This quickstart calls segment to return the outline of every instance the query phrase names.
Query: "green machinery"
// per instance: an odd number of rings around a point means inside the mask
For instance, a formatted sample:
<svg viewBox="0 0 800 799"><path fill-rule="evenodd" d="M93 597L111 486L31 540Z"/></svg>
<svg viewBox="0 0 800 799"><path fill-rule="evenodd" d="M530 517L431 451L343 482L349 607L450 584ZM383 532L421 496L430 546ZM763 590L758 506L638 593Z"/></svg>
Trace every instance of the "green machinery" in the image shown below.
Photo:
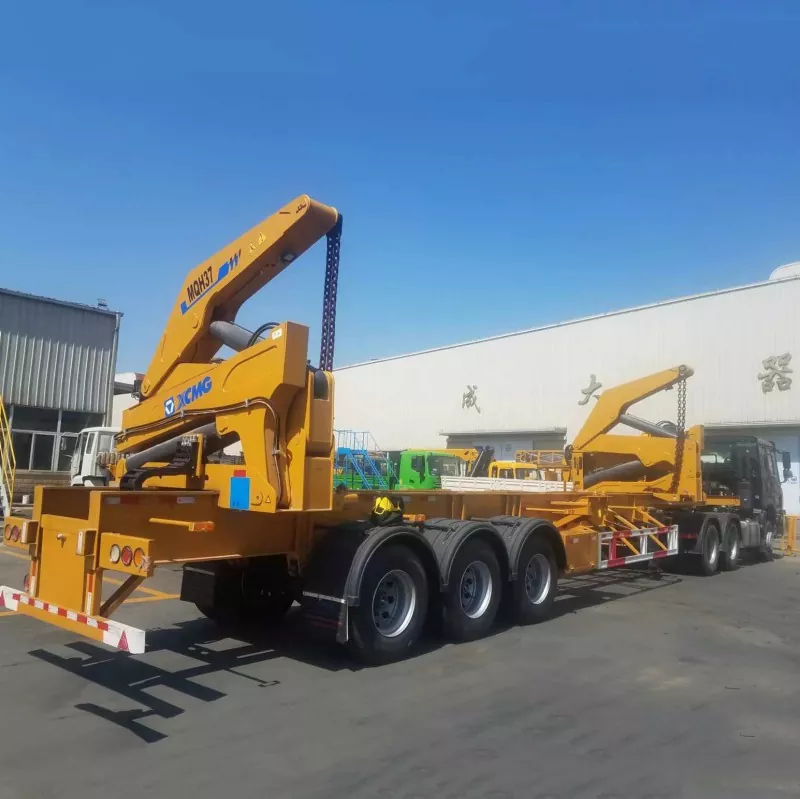
<svg viewBox="0 0 800 799"><path fill-rule="evenodd" d="M385 452L380 449L372 436L367 432L347 430L335 430L337 449L334 480L334 490L436 490L441 488L441 476L462 476L467 474L468 464L465 459L456 455L435 450L413 449Z"/></svg>

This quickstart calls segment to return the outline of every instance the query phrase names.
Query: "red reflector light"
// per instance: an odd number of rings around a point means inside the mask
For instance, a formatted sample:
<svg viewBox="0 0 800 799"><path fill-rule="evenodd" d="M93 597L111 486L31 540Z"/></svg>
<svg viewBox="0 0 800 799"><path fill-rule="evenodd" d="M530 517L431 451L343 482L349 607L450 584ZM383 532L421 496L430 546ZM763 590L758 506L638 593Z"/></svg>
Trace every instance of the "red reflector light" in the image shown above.
<svg viewBox="0 0 800 799"><path fill-rule="evenodd" d="M20 536L21 532L19 527L15 525L11 530L11 540L15 543L19 541Z"/></svg>
<svg viewBox="0 0 800 799"><path fill-rule="evenodd" d="M121 559L123 565L127 567L130 566L133 560L133 552L130 546L124 546L122 550Z"/></svg>
<svg viewBox="0 0 800 799"><path fill-rule="evenodd" d="M26 594L30 592L30 575L26 574L23 580L23 590L24 590Z"/></svg>

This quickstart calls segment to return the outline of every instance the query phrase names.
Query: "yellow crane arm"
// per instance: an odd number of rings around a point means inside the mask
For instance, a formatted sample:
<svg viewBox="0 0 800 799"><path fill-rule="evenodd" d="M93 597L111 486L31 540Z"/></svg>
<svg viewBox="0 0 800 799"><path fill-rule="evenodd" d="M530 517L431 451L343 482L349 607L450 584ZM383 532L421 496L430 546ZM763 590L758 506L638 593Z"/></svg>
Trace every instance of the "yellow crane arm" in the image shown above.
<svg viewBox="0 0 800 799"><path fill-rule="evenodd" d="M209 363L224 343L212 333L212 322L233 322L238 310L245 301L278 275L292 262L321 238L335 229L341 220L336 209L313 200L306 195L301 195L197 266L189 272L179 293L162 337L141 385L141 396L145 398L156 393L178 365L186 363Z"/></svg>
<svg viewBox="0 0 800 799"><path fill-rule="evenodd" d="M606 390L601 394L588 418L572 443L573 451L579 451L584 449L599 436L609 431L620 422L625 422L625 414L630 406L663 390L669 389L680 381L689 377L694 373L689 366L681 365Z"/></svg>

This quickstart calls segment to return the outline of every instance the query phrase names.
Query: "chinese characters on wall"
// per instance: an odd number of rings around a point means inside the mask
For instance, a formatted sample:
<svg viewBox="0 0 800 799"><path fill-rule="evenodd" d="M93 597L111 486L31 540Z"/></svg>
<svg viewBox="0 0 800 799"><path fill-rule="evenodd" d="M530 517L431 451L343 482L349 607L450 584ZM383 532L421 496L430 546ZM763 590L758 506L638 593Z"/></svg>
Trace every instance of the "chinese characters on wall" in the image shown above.
<svg viewBox="0 0 800 799"><path fill-rule="evenodd" d="M591 374L589 386L585 389L581 389L582 399L578 401L578 405L586 405L593 395L597 399L596 393L602 387L602 383L597 382L595 374Z"/></svg>
<svg viewBox="0 0 800 799"><path fill-rule="evenodd" d="M763 360L762 364L765 371L758 374L758 380L761 381L762 390L765 394L771 392L777 387L778 391L785 391L790 389L792 384L792 378L788 376L794 371L788 366L792 357L790 353L785 353L781 355L771 356Z"/></svg>
<svg viewBox="0 0 800 799"><path fill-rule="evenodd" d="M480 415L481 411L477 403L477 393L478 385L467 385L467 389L462 396L462 409L469 409L474 408Z"/></svg>

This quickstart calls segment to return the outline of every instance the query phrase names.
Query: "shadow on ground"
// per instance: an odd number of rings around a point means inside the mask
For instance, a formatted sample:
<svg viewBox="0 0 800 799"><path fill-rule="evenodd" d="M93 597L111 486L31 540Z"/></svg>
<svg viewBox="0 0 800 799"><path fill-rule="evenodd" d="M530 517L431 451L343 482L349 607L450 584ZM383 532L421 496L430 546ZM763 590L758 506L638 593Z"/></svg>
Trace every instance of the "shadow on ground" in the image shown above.
<svg viewBox="0 0 800 799"><path fill-rule="evenodd" d="M64 656L42 649L31 651L32 656L115 693L141 707L128 710L114 710L92 703L82 703L74 706L127 730L146 743L156 743L169 736L148 725L148 720L172 719L188 711L186 707L153 695L150 690L164 687L194 700L209 703L225 698L226 692L198 683L197 679L224 673L233 675L257 689L274 688L280 681L260 679L244 673L243 668L284 658L302 662L331 672L360 669L344 649L308 633L299 611L295 608L280 627L268 632L249 629L222 632L210 620L197 619L147 633L147 656L137 657L113 651L86 641L76 641L66 645L75 655ZM681 582L682 578L673 574L651 573L645 570L622 569L562 581L555 605L554 618L615 600L635 596ZM170 652L189 658L197 665L171 672L148 661L148 655L159 652ZM429 634L415 657L423 657L443 646L438 638ZM500 624L494 634L501 634L509 626Z"/></svg>
<svg viewBox="0 0 800 799"><path fill-rule="evenodd" d="M171 719L187 711L178 704L152 695L151 689L164 687L195 700L210 703L226 697L225 692L198 683L196 679L227 673L253 685L257 689L275 687L280 681L257 678L246 673L243 669L282 658L289 658L332 671L354 667L333 645L303 634L303 624L299 614L293 612L279 628L269 632L251 629L221 630L205 618L183 622L173 627L147 632L147 655L138 657L107 649L87 641L76 641L67 645L76 655L65 657L43 649L34 650L29 654L141 705L135 710L115 711L90 703L77 704L76 708L93 714L128 730L147 743L157 742L168 736L146 725L147 718ZM192 660L197 664L173 672L147 661L147 656L157 652L171 652Z"/></svg>

